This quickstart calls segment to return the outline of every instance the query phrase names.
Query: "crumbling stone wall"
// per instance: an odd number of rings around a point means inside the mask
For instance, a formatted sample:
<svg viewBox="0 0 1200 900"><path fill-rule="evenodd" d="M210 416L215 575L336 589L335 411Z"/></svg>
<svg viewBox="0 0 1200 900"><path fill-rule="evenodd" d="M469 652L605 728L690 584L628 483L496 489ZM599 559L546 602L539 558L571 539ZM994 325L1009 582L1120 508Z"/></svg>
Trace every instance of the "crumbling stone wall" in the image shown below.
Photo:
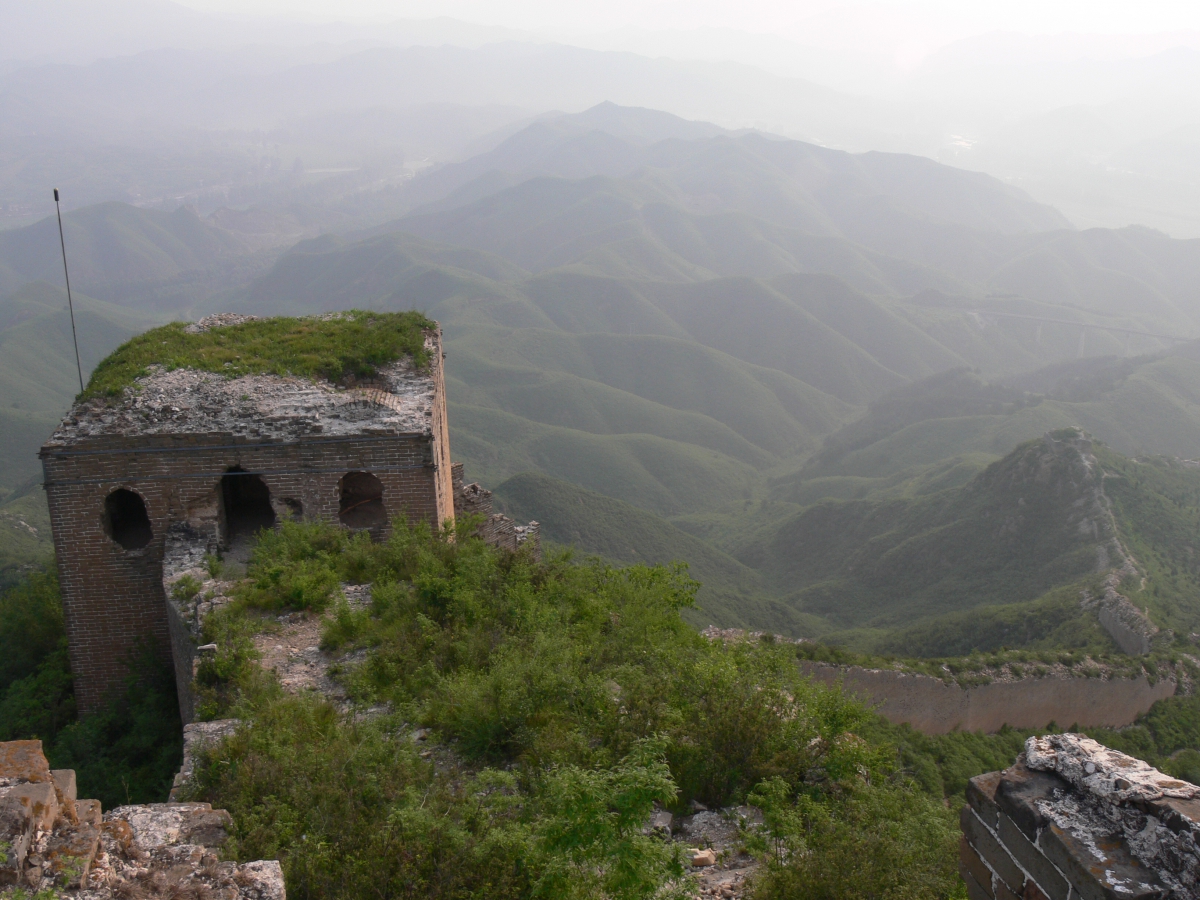
<svg viewBox="0 0 1200 900"><path fill-rule="evenodd" d="M410 518L441 525L446 512L438 501L431 445L425 437L308 437L298 440L257 443L230 439L225 435L153 435L110 436L89 442L87 447L49 448L42 453L78 705L84 713L98 708L126 675L125 661L141 639L153 638L166 658L171 642L162 582L162 566L166 537L173 524L184 522L215 547L219 533L219 494L222 477L234 466L260 477L284 511L294 502L305 516L338 521L339 481L347 471L370 471L383 482L385 507L396 514L405 510ZM105 498L120 487L135 492L144 501L153 537L144 548L126 550L105 531L104 511Z"/></svg>
<svg viewBox="0 0 1200 900"><path fill-rule="evenodd" d="M540 558L540 524L535 521L522 525L509 517L493 511L492 493L477 483L464 484L462 463L452 465L452 478L456 517L482 515L483 520L476 533L487 543L513 552L522 547L530 549L536 558Z"/></svg>
<svg viewBox="0 0 1200 900"><path fill-rule="evenodd" d="M39 741L17 741L0 744L0 889L9 888L35 892L55 891L54 896L82 900L113 900L133 897L150 898L210 897L214 900L286 900L282 869L276 860L239 864L221 861L219 852L231 825L230 815L205 803L172 803L123 806L105 813L98 801L79 799L73 770L50 770Z"/></svg>
<svg viewBox="0 0 1200 900"><path fill-rule="evenodd" d="M1200 897L1200 788L1159 772L1142 761L1108 749L1081 735L1065 734L1030 738L1013 767L971 779L961 817L960 870L972 900L1076 900L1159 898L1163 900L1195 900Z"/></svg>

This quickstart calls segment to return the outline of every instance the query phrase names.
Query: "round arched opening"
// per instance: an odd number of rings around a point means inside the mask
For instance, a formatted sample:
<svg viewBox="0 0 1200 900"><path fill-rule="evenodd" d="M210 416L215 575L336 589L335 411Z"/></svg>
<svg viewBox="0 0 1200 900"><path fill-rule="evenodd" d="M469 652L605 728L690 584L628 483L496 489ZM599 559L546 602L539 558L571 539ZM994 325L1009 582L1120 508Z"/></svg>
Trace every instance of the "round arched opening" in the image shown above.
<svg viewBox="0 0 1200 900"><path fill-rule="evenodd" d="M259 475L251 474L235 467L227 472L221 479L221 495L225 542L231 542L241 536L251 535L264 528L273 527L277 520L271 504L269 488Z"/></svg>
<svg viewBox="0 0 1200 900"><path fill-rule="evenodd" d="M127 551L141 549L149 544L153 536L151 525L146 506L142 497L133 491L122 488L112 492L106 497L104 507L104 522L105 530L109 537Z"/></svg>
<svg viewBox="0 0 1200 900"><path fill-rule="evenodd" d="M377 477L367 472L349 472L340 480L339 521L351 529L366 529L386 525L387 516L383 501L383 484Z"/></svg>

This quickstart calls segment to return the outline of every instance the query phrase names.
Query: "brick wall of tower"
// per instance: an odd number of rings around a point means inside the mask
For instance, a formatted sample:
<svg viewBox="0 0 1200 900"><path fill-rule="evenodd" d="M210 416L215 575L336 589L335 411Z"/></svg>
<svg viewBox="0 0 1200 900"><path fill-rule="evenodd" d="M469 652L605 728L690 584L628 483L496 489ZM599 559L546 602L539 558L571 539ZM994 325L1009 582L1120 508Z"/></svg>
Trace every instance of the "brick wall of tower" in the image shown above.
<svg viewBox="0 0 1200 900"><path fill-rule="evenodd" d="M449 442L449 429L444 376L444 354L441 348L441 333L440 328L432 339L431 371L434 382L434 396L431 425L433 437L436 468L435 483L438 523L444 525L453 523L455 516L455 494L452 475L452 466Z"/></svg>
<svg viewBox="0 0 1200 900"><path fill-rule="evenodd" d="M340 478L349 471L369 471L383 482L386 512L439 526L446 517L446 500L438 485L438 449L428 436L312 437L294 441L254 443L219 435L105 436L64 449L45 448L42 457L77 699L83 713L101 708L110 692L124 683L128 655L142 639L151 638L167 660L171 653L162 582L163 541L169 525L186 520L206 531L216 527L222 476L232 467L260 475L270 490L272 503L279 515L299 502L305 517L337 522ZM144 499L154 535L148 545L140 550L126 550L110 538L104 528L104 498L119 487L132 490Z"/></svg>

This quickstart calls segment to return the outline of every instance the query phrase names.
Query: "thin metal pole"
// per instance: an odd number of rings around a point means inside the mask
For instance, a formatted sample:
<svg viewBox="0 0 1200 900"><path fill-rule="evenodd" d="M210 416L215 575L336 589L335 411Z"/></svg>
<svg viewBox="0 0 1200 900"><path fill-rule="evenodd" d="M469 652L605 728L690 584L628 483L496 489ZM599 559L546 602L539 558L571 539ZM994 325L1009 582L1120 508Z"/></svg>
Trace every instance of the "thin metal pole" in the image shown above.
<svg viewBox="0 0 1200 900"><path fill-rule="evenodd" d="M70 317L81 395L84 388L75 322L73 312L73 304L70 286L65 247L65 239L62 226L61 211L59 204L59 192L57 188L53 190L60 235L60 243L62 254Z"/></svg>

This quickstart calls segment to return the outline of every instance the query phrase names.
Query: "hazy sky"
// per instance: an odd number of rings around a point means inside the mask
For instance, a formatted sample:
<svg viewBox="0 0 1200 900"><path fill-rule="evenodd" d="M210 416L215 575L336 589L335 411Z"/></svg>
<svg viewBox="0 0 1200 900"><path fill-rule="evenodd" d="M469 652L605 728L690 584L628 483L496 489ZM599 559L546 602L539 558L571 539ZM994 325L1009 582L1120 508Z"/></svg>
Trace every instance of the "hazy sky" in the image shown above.
<svg viewBox="0 0 1200 900"><path fill-rule="evenodd" d="M961 34L998 29L1040 34L1063 32L1140 33L1200 28L1200 4L1193 0L870 0L866 3L837 0L609 0L587 3L558 0L183 0L184 4L199 9L240 13L261 13L347 19L372 18L424 18L445 15L476 22L532 29L592 31L633 26L654 29L692 28L706 26L727 27L757 31L791 33L814 20L864 24L871 19L906 20L924 30Z"/></svg>

